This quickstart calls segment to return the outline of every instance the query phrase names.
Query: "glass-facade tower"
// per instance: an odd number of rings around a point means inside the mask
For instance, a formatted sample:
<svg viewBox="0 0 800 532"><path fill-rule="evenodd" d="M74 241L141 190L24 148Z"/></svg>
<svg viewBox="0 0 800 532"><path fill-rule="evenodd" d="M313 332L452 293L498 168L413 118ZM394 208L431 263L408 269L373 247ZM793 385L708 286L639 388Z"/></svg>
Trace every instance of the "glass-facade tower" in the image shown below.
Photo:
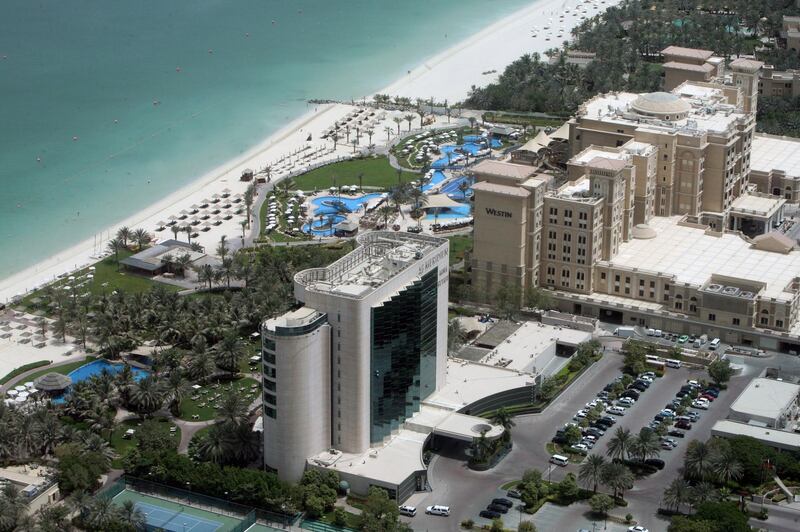
<svg viewBox="0 0 800 532"><path fill-rule="evenodd" d="M436 389L436 372L438 269L434 268L393 297L371 310L370 441L378 444L409 417L419 410L420 402Z"/></svg>

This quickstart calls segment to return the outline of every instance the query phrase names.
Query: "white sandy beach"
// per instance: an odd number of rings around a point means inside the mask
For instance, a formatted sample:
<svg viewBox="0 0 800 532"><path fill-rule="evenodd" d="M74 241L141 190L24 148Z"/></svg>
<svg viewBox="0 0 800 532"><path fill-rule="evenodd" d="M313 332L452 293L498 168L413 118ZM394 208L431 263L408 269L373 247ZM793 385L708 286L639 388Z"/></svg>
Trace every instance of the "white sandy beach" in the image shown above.
<svg viewBox="0 0 800 532"><path fill-rule="evenodd" d="M239 180L244 168L258 170L304 148L307 152L319 150L316 157L296 163L295 170L299 165L313 164L348 156L353 150L341 140L335 153L332 142L318 139L324 131L353 111L353 106L339 104L320 106L289 124L241 156L226 162L195 181L133 216L102 231L103 238L92 238L60 252L40 263L0 281L0 302L6 302L53 280L60 275L95 262L98 254L105 251L109 233L112 237L119 227L142 228L154 233L158 221L163 221L196 203L228 189L235 195L243 193L248 184ZM506 65L525 53L542 52L558 45L569 36L569 31L581 21L580 15L572 16L578 5L587 10L586 16L591 17L620 0L597 0L593 3L570 0L540 0L425 61L421 65L386 88L376 92L417 98L446 100L450 103L465 99L471 86L488 84L496 78ZM240 216L200 234L197 240L211 252L223 233L232 241L241 237ZM396 128L389 113L383 121L374 127L373 143L379 146L386 144L385 126ZM161 240L174 237L169 229L154 234ZM543 30L549 19L553 19L551 31ZM558 38L558 30L563 27L563 36ZM310 133L314 139L310 142L305 141ZM538 31L534 39L532 31L536 26ZM495 74L482 74L495 69ZM179 239L185 238L185 234L178 234ZM281 176L273 174L273 181Z"/></svg>

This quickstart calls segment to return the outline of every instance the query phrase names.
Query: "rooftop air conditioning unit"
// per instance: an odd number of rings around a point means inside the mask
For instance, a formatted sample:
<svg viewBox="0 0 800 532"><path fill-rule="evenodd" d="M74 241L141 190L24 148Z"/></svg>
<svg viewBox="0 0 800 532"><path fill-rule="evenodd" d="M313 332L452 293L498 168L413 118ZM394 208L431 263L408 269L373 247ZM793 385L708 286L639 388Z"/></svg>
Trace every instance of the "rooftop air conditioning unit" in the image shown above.
<svg viewBox="0 0 800 532"><path fill-rule="evenodd" d="M754 293L749 291L743 291L739 294L740 296L741 297L747 299L753 299L754 297Z"/></svg>
<svg viewBox="0 0 800 532"><path fill-rule="evenodd" d="M739 294L740 290L739 288L731 286L727 286L723 288L722 293L726 295L733 296L735 296Z"/></svg>
<svg viewBox="0 0 800 532"><path fill-rule="evenodd" d="M706 291L714 293L720 292L723 288L722 285L716 284L709 284L706 289Z"/></svg>

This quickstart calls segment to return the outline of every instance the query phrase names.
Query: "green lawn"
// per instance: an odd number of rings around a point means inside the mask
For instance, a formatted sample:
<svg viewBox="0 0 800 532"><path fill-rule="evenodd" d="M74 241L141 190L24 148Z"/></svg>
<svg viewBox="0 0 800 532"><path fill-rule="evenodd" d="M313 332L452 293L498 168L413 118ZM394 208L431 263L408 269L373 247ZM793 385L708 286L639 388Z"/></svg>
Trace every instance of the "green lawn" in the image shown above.
<svg viewBox="0 0 800 532"><path fill-rule="evenodd" d="M450 242L450 256L449 258L450 266L464 259L464 252L471 249L473 244L473 239L472 235L459 235L447 238Z"/></svg>
<svg viewBox="0 0 800 532"><path fill-rule="evenodd" d="M363 174L363 186L387 189L398 184L398 172L389 163L388 158L381 156L350 160L331 164L311 171L298 177L294 178L295 188L305 191L318 190L326 190L333 185L335 176L335 186L360 184L358 178L359 174ZM418 176L408 172L401 172L401 182L407 182L415 180Z"/></svg>
<svg viewBox="0 0 800 532"><path fill-rule="evenodd" d="M41 376L51 372L66 375L72 371L92 361L96 360L96 357L88 356L81 360L77 361L57 367L42 370L34 373L26 378L28 381L32 381Z"/></svg>
<svg viewBox="0 0 800 532"><path fill-rule="evenodd" d="M234 389L246 395L250 403L256 400L261 392L261 386L259 382L249 377L241 377L237 380L203 385L202 389L193 392L192 397L189 397L182 401L180 418L189 421L204 421L213 420L216 415L216 410L213 396L217 394L222 394L230 389ZM257 385L253 392L251 390L251 385ZM193 414L199 416L197 419L192 419ZM197 399L192 399L193 396L197 396ZM244 391L239 389L244 387Z"/></svg>
<svg viewBox="0 0 800 532"><path fill-rule="evenodd" d="M74 282L63 279L57 281L48 286L56 288L77 284L84 280L88 281L86 285L76 289L81 293L87 291L95 295L111 292L115 290L123 291L127 293L135 293L148 291L157 284L171 291L177 291L182 289L176 286L157 282L150 278L133 274L118 268L115 256L112 255L94 264L95 272L90 272L88 267L70 275L75 277ZM48 299L44 289L39 289L25 297L18 306L23 307L25 311L33 312L37 310L48 310ZM132 255L132 251L124 250L119 253L120 260ZM89 280L85 277L88 273L93 273L93 279Z"/></svg>
<svg viewBox="0 0 800 532"><path fill-rule="evenodd" d="M15 369L0 379L0 385L4 384L10 380L27 371L31 370L35 368L44 366L48 365L52 363L52 361L47 360L43 360L24 365Z"/></svg>
<svg viewBox="0 0 800 532"><path fill-rule="evenodd" d="M118 456L112 462L112 468L122 468L124 459L130 451L138 445L138 440L136 435L129 439L124 438L125 432L129 429L137 430L142 422L138 419L134 420L128 420L116 425L111 435L110 444ZM159 428L165 434L170 435L170 428L176 425L164 418L156 419ZM178 426L171 437L174 441L176 449L181 439L181 431Z"/></svg>

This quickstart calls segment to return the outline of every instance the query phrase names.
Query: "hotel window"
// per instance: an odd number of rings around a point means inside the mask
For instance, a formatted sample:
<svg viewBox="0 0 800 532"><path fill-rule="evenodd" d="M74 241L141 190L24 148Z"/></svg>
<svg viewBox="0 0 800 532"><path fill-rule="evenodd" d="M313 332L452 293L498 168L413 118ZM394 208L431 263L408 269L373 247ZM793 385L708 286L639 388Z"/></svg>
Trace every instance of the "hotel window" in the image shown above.
<svg viewBox="0 0 800 532"><path fill-rule="evenodd" d="M606 274L605 272L601 272L600 276L601 280L606 280Z"/></svg>
<svg viewBox="0 0 800 532"><path fill-rule="evenodd" d="M708 316L708 320L711 321L716 321L716 315L712 313L709 313Z"/></svg>
<svg viewBox="0 0 800 532"><path fill-rule="evenodd" d="M732 324L735 325L740 325L740 319L738 318L732 318Z"/></svg>
<svg viewBox="0 0 800 532"><path fill-rule="evenodd" d="M775 326L778 327L783 327L783 320L776 320L775 322Z"/></svg>
<svg viewBox="0 0 800 532"><path fill-rule="evenodd" d="M264 410L267 416L272 418L275 419L276 417L276 410L273 408L269 407L265 407L265 409Z"/></svg>
<svg viewBox="0 0 800 532"><path fill-rule="evenodd" d="M769 318L767 317L761 317L760 322L763 325L768 325L769 321Z"/></svg>

